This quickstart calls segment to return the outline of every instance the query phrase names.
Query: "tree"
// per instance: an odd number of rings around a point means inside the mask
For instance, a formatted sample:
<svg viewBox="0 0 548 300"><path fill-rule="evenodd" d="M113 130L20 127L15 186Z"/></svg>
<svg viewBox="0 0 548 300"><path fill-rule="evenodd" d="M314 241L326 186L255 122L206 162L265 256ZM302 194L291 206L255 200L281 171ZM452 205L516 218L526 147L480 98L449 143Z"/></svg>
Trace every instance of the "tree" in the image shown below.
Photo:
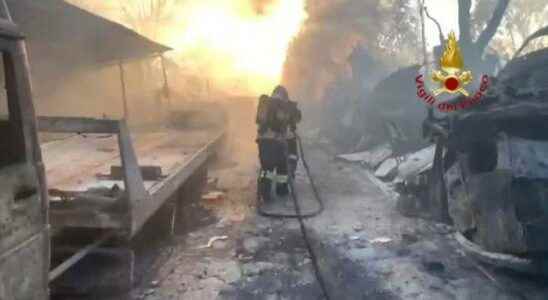
<svg viewBox="0 0 548 300"><path fill-rule="evenodd" d="M72 4L78 6L91 12L96 13L115 21L122 23L144 36L157 41L161 39L161 29L166 28L173 25L173 21L174 13L178 11L176 6L188 0L94 0L66 0Z"/></svg>
<svg viewBox="0 0 548 300"><path fill-rule="evenodd" d="M498 33L493 39L491 43L491 47L504 57L508 59L512 57L526 38L542 26L545 25L545 21L548 17L548 3L544 0L513 0L509 5L506 13ZM481 24L487 20L489 15L494 9L496 4L496 0L484 0L477 3L473 16L473 32L477 33L482 29ZM527 49L530 50L537 50L546 46L546 40L539 39L532 42Z"/></svg>
<svg viewBox="0 0 548 300"><path fill-rule="evenodd" d="M119 0L119 6L123 13L125 19L134 30L154 40L157 40L161 29L164 25L168 24L171 19L174 6L183 1L181 0Z"/></svg>
<svg viewBox="0 0 548 300"><path fill-rule="evenodd" d="M472 67L477 73L491 73L494 71L485 62L482 58L488 45L496 34L510 3L510 0L498 0L495 5L492 13L485 25L481 24L474 24L472 17L472 0L458 0L459 6L458 14L459 20L460 40L459 42L464 56L467 61L468 65ZM477 30L477 39L473 39L474 30ZM483 8L480 4L478 7ZM484 28L481 30L478 28Z"/></svg>
<svg viewBox="0 0 548 300"><path fill-rule="evenodd" d="M393 58L396 57L399 63L408 64L415 61L420 55L420 48L418 42L418 20L415 16L413 7L410 0L395 0L391 1L384 1L385 5L381 5L379 8L380 15L384 16L381 25L384 30L377 34L378 48L386 55Z"/></svg>
<svg viewBox="0 0 548 300"><path fill-rule="evenodd" d="M548 25L544 22L548 17L548 3L543 0L520 0L515 2L509 9L509 10L505 26L507 32L511 38L512 42L511 52L514 54L527 37L542 26ZM546 46L546 40L540 39L532 42L529 47L530 50L536 50Z"/></svg>

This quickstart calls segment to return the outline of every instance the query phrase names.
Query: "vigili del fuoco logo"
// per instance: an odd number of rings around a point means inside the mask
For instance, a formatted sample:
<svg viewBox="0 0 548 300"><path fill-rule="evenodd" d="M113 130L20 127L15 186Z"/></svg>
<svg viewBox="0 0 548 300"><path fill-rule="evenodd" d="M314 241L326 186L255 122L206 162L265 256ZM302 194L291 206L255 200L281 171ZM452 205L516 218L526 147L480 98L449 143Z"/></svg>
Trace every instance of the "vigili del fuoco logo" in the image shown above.
<svg viewBox="0 0 548 300"><path fill-rule="evenodd" d="M430 76L425 75L425 68L421 69L420 73L415 80L417 88L417 96L425 103L430 106L434 107L443 112L450 112L471 107L479 102L489 87L489 75L483 75L480 81L479 88L471 97L467 87L472 83L474 79L472 71L466 70L463 58L454 32L450 32L442 57L440 59L440 66L441 70L434 70ZM456 96L464 96L465 98L455 103L449 100L456 98ZM425 78L430 77L431 83Z"/></svg>

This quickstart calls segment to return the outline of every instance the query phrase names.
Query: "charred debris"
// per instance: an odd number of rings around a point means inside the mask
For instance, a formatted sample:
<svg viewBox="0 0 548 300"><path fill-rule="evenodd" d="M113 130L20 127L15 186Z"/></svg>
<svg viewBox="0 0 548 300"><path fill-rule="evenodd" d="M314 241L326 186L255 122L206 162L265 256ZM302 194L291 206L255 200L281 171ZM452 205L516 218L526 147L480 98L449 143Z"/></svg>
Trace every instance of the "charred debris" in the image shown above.
<svg viewBox="0 0 548 300"><path fill-rule="evenodd" d="M530 273L547 273L548 266L546 262L548 226L548 106L546 101L548 81L548 48L513 58L492 80L490 88L479 104L468 109L442 115L437 115L418 105L411 109L412 95L395 95L398 91L411 89L395 89L397 85L411 80L419 67L415 66L399 70L380 82L371 94L376 103L384 103L383 110L374 107L377 112L366 115L368 132L366 151L358 151L337 157L347 161L360 162L387 186L397 192L397 208L403 215L430 219L454 225L456 239L467 253L484 262ZM398 106L405 108L406 113L394 114L394 108ZM547 33L540 30L525 42ZM389 98L394 103L385 103Z"/></svg>

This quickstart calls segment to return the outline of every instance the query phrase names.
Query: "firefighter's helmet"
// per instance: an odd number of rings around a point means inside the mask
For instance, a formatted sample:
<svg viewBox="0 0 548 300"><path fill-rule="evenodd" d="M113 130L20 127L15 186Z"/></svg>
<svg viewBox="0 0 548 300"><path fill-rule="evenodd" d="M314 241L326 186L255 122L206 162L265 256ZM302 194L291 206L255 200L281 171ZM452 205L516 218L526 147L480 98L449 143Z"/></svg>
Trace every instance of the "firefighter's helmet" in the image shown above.
<svg viewBox="0 0 548 300"><path fill-rule="evenodd" d="M273 90L271 98L277 98L283 100L289 100L289 97L288 92L286 88L280 85L279 85Z"/></svg>

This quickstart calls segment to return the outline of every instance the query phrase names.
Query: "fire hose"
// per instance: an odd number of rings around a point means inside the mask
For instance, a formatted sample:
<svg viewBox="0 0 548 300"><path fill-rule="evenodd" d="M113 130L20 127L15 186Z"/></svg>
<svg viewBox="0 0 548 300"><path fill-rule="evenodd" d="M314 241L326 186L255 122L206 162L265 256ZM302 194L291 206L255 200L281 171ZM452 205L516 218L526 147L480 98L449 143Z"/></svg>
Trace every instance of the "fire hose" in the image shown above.
<svg viewBox="0 0 548 300"><path fill-rule="evenodd" d="M324 211L325 207L323 200L319 192L306 159L302 144L302 140L298 134L295 134L297 139L299 152L303 166L305 170L312 190L319 207L316 211L306 214L302 214L298 196L295 190L294 179L293 175L289 176L288 181L290 196L293 202L296 214L285 214L269 213L264 211L261 204L263 203L260 191L260 181L257 185L257 210L260 215L271 218L282 219L297 219L299 223L301 232L305 245L310 256L316 279L322 291L325 300L330 300L330 298L324 278L321 272L317 256L312 246L304 221L306 219L315 217L319 215ZM286 154L285 157L287 157L287 144L285 150Z"/></svg>
<svg viewBox="0 0 548 300"><path fill-rule="evenodd" d="M306 160L302 145L302 141L299 135L296 134L296 138L298 143L298 148L300 157L312 190L315 198L319 206L317 210L310 213L304 214L296 211L296 214L284 214L265 212L261 204L263 201L262 196L260 193L259 189L257 189L257 199L258 201L257 210L259 214L266 217L282 219L297 219L299 218L306 219L315 217L321 214L325 209L323 200L318 190L314 179L312 175L308 164ZM290 195L293 201L294 199L295 201L294 180L293 176L289 176L288 181L289 187L291 191ZM257 182L257 186L259 186L261 182ZM285 150L287 152L287 146L286 145ZM288 157L286 152L285 157ZM295 205L296 210L298 205Z"/></svg>

